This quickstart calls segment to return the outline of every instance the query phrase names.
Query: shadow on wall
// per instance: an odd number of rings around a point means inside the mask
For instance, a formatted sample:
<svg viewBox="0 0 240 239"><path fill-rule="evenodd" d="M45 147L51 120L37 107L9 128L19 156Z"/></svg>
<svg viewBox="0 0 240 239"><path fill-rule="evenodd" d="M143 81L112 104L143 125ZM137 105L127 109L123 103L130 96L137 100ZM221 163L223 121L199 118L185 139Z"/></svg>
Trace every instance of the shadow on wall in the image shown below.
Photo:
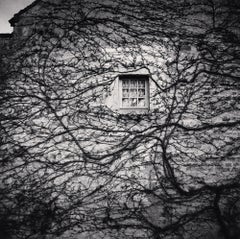
<svg viewBox="0 0 240 239"><path fill-rule="evenodd" d="M206 239L240 239L240 227L235 226L231 226L233 227L229 228L229 237L226 238L221 230L213 231L212 231Z"/></svg>
<svg viewBox="0 0 240 239"><path fill-rule="evenodd" d="M0 222L0 239L12 239L12 237L9 230L6 226L6 225L3 224L5 223Z"/></svg>

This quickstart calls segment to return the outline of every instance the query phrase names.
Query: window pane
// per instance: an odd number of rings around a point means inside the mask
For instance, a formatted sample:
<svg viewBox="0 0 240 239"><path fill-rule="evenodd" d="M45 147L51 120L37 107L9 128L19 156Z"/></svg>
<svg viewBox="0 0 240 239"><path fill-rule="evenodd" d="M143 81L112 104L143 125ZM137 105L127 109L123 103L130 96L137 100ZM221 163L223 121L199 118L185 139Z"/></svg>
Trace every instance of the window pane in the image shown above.
<svg viewBox="0 0 240 239"><path fill-rule="evenodd" d="M129 90L127 89L123 89L122 94L123 98L128 98L129 96Z"/></svg>
<svg viewBox="0 0 240 239"><path fill-rule="evenodd" d="M144 97L145 95L145 89L139 89L138 92L138 97Z"/></svg>
<svg viewBox="0 0 240 239"><path fill-rule="evenodd" d="M145 101L145 100L143 97L142 99L138 99L138 107L145 107L146 106Z"/></svg>
<svg viewBox="0 0 240 239"><path fill-rule="evenodd" d="M130 97L135 98L137 97L137 89L131 89L130 92Z"/></svg>
<svg viewBox="0 0 240 239"><path fill-rule="evenodd" d="M129 88L129 80L126 80L126 79L122 81L122 85L123 89Z"/></svg>
<svg viewBox="0 0 240 239"><path fill-rule="evenodd" d="M137 98L131 98L130 101L130 106L132 107L136 107L137 105Z"/></svg>
<svg viewBox="0 0 240 239"><path fill-rule="evenodd" d="M127 98L123 98L122 101L122 106L125 107L129 107L129 99Z"/></svg>
<svg viewBox="0 0 240 239"><path fill-rule="evenodd" d="M130 88L134 88L137 89L137 81L135 80L130 80Z"/></svg>
<svg viewBox="0 0 240 239"><path fill-rule="evenodd" d="M143 88L144 90L145 86L145 80L138 80L138 88Z"/></svg>

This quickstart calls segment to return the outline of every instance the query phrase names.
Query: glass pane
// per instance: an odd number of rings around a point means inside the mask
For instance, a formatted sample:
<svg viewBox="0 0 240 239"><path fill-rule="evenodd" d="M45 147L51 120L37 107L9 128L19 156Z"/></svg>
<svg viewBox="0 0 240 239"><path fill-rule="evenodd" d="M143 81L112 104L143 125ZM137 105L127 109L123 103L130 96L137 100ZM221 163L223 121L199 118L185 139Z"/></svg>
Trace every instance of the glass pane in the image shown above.
<svg viewBox="0 0 240 239"><path fill-rule="evenodd" d="M138 80L138 88L143 88L144 90L145 86L145 81L143 80Z"/></svg>
<svg viewBox="0 0 240 239"><path fill-rule="evenodd" d="M138 92L138 97L144 97L145 95L145 90L143 89L139 89Z"/></svg>
<svg viewBox="0 0 240 239"><path fill-rule="evenodd" d="M122 107L129 107L129 99L127 98L123 98L122 101Z"/></svg>
<svg viewBox="0 0 240 239"><path fill-rule="evenodd" d="M135 98L137 97L137 89L130 89L130 97Z"/></svg>
<svg viewBox="0 0 240 239"><path fill-rule="evenodd" d="M131 98L130 101L130 106L132 107L136 107L137 105L137 98Z"/></svg>
<svg viewBox="0 0 240 239"><path fill-rule="evenodd" d="M124 89L129 88L129 80L122 80L122 86Z"/></svg>
<svg viewBox="0 0 240 239"><path fill-rule="evenodd" d="M128 98L129 96L129 90L127 89L123 89L122 94L123 99L124 98Z"/></svg>
<svg viewBox="0 0 240 239"><path fill-rule="evenodd" d="M130 88L134 88L137 89L137 81L135 80L130 80Z"/></svg>
<svg viewBox="0 0 240 239"><path fill-rule="evenodd" d="M145 101L145 100L143 97L142 99L138 99L138 107L145 107L146 106Z"/></svg>

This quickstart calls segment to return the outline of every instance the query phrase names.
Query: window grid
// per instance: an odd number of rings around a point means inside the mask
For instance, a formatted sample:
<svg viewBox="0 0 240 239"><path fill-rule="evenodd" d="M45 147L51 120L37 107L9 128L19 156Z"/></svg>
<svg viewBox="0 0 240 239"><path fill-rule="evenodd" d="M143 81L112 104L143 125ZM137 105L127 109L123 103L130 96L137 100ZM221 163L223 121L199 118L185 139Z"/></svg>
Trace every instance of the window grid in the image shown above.
<svg viewBox="0 0 240 239"><path fill-rule="evenodd" d="M147 90L148 89L147 84L148 80L147 77L135 76L131 76L129 77L122 77L120 78L122 87L121 90L121 104L122 108L146 108L148 107Z"/></svg>

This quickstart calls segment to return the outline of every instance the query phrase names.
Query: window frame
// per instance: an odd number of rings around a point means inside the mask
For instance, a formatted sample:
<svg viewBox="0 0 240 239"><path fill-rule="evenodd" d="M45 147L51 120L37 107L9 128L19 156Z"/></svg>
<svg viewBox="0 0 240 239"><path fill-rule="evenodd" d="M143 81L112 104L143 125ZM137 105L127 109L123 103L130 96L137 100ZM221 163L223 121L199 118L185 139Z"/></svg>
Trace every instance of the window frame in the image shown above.
<svg viewBox="0 0 240 239"><path fill-rule="evenodd" d="M119 109L122 110L130 110L128 111L134 110L132 111L138 110L142 110L144 111L149 110L150 106L150 102L149 85L149 75L139 74L122 74L124 75L119 75L118 79L119 83L119 91L118 89L119 97L118 95L119 103ZM131 107L132 106L127 107L123 107L123 103L122 105L123 99L123 82L124 78L130 80L139 80L143 79L144 80L145 88L145 97L144 97L146 104L146 106L142 107L137 106ZM132 97L128 97L126 98L130 98ZM138 88L139 87L135 88L138 89Z"/></svg>

